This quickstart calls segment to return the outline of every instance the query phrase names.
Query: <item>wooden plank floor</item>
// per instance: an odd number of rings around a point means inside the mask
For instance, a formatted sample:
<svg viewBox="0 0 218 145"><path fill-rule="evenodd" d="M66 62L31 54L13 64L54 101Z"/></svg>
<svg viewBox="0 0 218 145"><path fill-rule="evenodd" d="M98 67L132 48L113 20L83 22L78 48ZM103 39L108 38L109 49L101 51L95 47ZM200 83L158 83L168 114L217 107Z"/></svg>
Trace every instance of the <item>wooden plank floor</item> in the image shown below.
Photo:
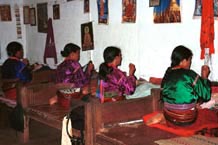
<svg viewBox="0 0 218 145"><path fill-rule="evenodd" d="M113 144L120 145L157 145L154 141L162 139L166 139L174 137L176 137L176 135L160 130L156 128L152 128L147 126L143 123L137 123L139 124L128 125L105 128L103 132L102 133L97 135L97 141L99 144L100 145L115 145Z"/></svg>
<svg viewBox="0 0 218 145"><path fill-rule="evenodd" d="M56 129L52 128L40 123L33 120L30 121L30 132L31 132L30 136L30 140L29 142L24 144L24 143L19 142L18 138L16 134L16 131L10 128L9 124L4 122L5 123L1 122L4 120L0 120L1 121L0 134L0 145L61 145L61 131Z"/></svg>

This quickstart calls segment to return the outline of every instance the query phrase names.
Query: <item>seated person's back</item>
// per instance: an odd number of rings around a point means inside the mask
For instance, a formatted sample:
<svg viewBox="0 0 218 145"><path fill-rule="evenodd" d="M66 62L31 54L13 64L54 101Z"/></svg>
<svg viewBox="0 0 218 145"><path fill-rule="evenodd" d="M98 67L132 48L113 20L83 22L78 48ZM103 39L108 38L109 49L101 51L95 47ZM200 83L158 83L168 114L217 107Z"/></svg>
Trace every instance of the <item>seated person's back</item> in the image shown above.
<svg viewBox="0 0 218 145"><path fill-rule="evenodd" d="M129 76L127 76L125 72L121 71L118 67L121 63L122 60L121 51L119 48L115 47L107 47L104 51L104 62L100 65L99 72L99 77L101 84L100 88L103 88L103 93L100 89L101 92L99 93L105 97L107 97L120 96L132 94L134 93L136 86L136 77L134 76L135 68L134 64L129 64Z"/></svg>
<svg viewBox="0 0 218 145"><path fill-rule="evenodd" d="M3 82L2 89L4 93L7 98L15 100L17 95L16 92L16 86L15 84L19 81L24 83L29 82L31 81L32 77L31 71L28 66L28 62L29 63L27 59L23 59L23 48L21 44L17 42L12 42L8 44L6 49L9 57L3 64L2 67L2 78Z"/></svg>
<svg viewBox="0 0 218 145"><path fill-rule="evenodd" d="M181 45L175 48L172 53L171 58L171 66L167 70L165 74L161 85L163 89L161 94L164 104L164 110L163 110L165 118L168 122L178 125L190 125L196 120L197 114L196 106L200 103L205 102L210 100L211 94L210 83L208 79L209 71L209 66L202 66L202 74L200 77L197 73L190 69L192 57L192 53L191 50ZM185 117L182 119L181 118L181 116Z"/></svg>
<svg viewBox="0 0 218 145"><path fill-rule="evenodd" d="M94 66L92 63L88 63L87 69L84 72L79 62L80 56L80 47L74 44L70 43L65 46L63 51L61 51L61 55L66 58L64 60L64 61L59 64L56 71L56 82L59 83L67 83L74 84L75 87L82 87L87 84L90 80L91 74L92 69L93 71Z"/></svg>
<svg viewBox="0 0 218 145"><path fill-rule="evenodd" d="M23 82L27 82L31 81L32 77L31 74L31 70L27 67L28 61L29 60L23 59L23 48L21 44L17 42L12 42L10 43L9 43L6 49L7 49L7 53L9 57L3 64L2 67L2 78L5 79L17 79Z"/></svg>

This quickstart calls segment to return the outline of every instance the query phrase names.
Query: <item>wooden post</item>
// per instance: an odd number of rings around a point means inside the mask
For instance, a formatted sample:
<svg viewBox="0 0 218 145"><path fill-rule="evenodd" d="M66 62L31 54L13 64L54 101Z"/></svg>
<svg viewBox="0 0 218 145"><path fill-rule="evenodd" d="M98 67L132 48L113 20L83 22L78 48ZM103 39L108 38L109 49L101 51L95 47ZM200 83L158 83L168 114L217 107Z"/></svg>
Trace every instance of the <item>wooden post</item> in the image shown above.
<svg viewBox="0 0 218 145"><path fill-rule="evenodd" d="M93 131L92 121L93 117L92 116L92 105L91 103L87 103L85 106L85 145L93 145L93 136L92 129Z"/></svg>
<svg viewBox="0 0 218 145"><path fill-rule="evenodd" d="M94 99L91 101L93 101L92 103L93 107L92 112L93 120L92 118L93 124L93 144L95 145L96 143L96 133L100 131L99 130L103 127L102 120L102 107L101 109L102 104L100 103L99 99Z"/></svg>
<svg viewBox="0 0 218 145"><path fill-rule="evenodd" d="M155 88L151 89L152 102L153 112L162 110L161 104L162 105L160 101L160 95L161 89L159 88Z"/></svg>
<svg viewBox="0 0 218 145"><path fill-rule="evenodd" d="M24 116L24 132L18 132L18 137L20 142L25 143L27 143L29 140L29 117L28 116Z"/></svg>

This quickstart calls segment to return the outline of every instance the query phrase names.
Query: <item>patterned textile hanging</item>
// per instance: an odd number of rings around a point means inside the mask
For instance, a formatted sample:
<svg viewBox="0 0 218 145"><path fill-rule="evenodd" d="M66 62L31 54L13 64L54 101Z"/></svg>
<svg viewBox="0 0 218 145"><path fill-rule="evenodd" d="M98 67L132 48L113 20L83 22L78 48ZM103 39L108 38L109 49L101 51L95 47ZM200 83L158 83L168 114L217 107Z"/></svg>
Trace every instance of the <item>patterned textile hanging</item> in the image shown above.
<svg viewBox="0 0 218 145"><path fill-rule="evenodd" d="M159 6L155 6L154 9L154 23L176 23L181 22L180 7L180 0L161 0Z"/></svg>
<svg viewBox="0 0 218 145"><path fill-rule="evenodd" d="M55 62L56 65L57 63L57 57L55 44L54 37L52 22L52 20L53 19L49 18L48 23L48 28L46 42L44 54L44 63L46 63L46 58L54 58Z"/></svg>
<svg viewBox="0 0 218 145"><path fill-rule="evenodd" d="M201 50L201 54L200 58L203 59L204 59L205 55L205 48L209 48L209 55L213 54L214 52L214 13L213 6L214 8L213 1L214 0L202 0L202 9L201 26L200 42Z"/></svg>

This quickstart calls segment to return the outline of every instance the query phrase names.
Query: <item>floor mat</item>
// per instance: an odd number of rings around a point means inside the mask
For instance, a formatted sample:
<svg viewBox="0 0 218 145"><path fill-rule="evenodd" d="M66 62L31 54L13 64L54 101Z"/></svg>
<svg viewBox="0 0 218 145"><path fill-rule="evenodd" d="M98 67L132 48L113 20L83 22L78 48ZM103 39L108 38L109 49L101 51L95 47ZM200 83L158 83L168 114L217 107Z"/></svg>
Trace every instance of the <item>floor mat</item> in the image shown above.
<svg viewBox="0 0 218 145"><path fill-rule="evenodd" d="M180 136L189 136L193 135L198 134L209 136L218 136L218 110L200 109L198 112L198 117L196 121L196 122L189 126L184 127L180 127L176 126L170 127L165 123L158 123L150 125L148 126L158 128L162 130L170 132ZM149 119L158 114L158 112L155 112L144 116L143 119L144 123L145 122Z"/></svg>
<svg viewBox="0 0 218 145"><path fill-rule="evenodd" d="M195 136L187 137L180 137L168 139L164 139L156 141L154 142L160 145L218 145L218 138L216 137L207 137L200 135L193 135Z"/></svg>

